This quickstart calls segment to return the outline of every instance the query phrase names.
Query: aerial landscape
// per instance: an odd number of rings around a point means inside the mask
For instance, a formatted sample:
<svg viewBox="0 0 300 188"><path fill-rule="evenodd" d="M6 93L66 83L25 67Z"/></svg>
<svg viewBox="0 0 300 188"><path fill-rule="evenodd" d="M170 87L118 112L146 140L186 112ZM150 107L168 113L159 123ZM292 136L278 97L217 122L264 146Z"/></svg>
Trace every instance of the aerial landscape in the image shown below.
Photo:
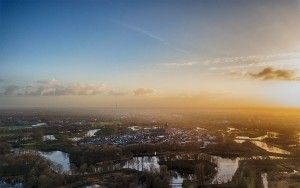
<svg viewBox="0 0 300 188"><path fill-rule="evenodd" d="M300 188L300 0L287 1L205 0L200 1L162 0L147 1L143 0L46 0L40 1L0 0L0 188L203 188Z"/></svg>

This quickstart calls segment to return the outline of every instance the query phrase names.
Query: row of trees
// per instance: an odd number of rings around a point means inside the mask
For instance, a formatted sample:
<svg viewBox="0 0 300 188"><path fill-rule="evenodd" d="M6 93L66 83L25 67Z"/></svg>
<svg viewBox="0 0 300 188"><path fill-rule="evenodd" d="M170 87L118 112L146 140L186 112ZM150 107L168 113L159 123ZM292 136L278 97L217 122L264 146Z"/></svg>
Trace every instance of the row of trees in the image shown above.
<svg viewBox="0 0 300 188"><path fill-rule="evenodd" d="M168 170L167 166L162 165L159 171L151 172L146 172L142 173L141 178L140 176L140 181L143 187L163 188L167 188L171 187L170 184L171 175L170 174Z"/></svg>
<svg viewBox="0 0 300 188"><path fill-rule="evenodd" d="M0 142L0 155L3 155L9 153L11 149L10 145L6 142Z"/></svg>
<svg viewBox="0 0 300 188"><path fill-rule="evenodd" d="M157 143L155 144L136 144L128 145L123 147L123 150L130 152L135 155L144 154L152 154L156 152L158 153L169 152L167 151L172 152L191 151L199 151L200 149L200 148L198 143L189 143L185 144L175 143Z"/></svg>
<svg viewBox="0 0 300 188"><path fill-rule="evenodd" d="M103 125L99 127L100 129L100 130L96 132L96 135L104 136L108 136L116 134L123 134L130 131L129 130L126 126L124 126L116 124L111 124L113 125Z"/></svg>
<svg viewBox="0 0 300 188"><path fill-rule="evenodd" d="M4 163L0 167L0 177L13 177L19 176L23 177L24 181L25 187L43 187L47 188L54 187L58 187L63 185L66 183L64 175L56 173L51 169L49 163L41 157L37 155L32 154L28 154L18 155L9 154L5 156Z"/></svg>
<svg viewBox="0 0 300 188"><path fill-rule="evenodd" d="M119 160L123 158L130 156L124 152L121 148L114 146L100 146L90 145L88 146L82 146L74 147L69 150L69 156L71 161L78 166L79 166L85 163L89 165L91 164L95 164L99 162L107 161L112 160Z"/></svg>

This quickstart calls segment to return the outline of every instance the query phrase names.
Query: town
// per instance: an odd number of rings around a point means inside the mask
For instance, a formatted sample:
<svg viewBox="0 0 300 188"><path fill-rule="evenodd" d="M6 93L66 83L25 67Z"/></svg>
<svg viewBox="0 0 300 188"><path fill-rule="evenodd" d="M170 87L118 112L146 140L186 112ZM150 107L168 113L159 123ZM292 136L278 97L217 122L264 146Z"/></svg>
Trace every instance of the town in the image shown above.
<svg viewBox="0 0 300 188"><path fill-rule="evenodd" d="M1 125L2 180L2 185L7 187L11 186L18 187L28 186L32 180L25 177L19 171L15 176L20 164L11 164L10 168L17 171L8 170L4 164L11 162L5 157L15 158L27 156L29 161L32 157L47 161L50 169L55 174L65 181L55 183L66 186L79 185L88 187L95 186L121 187L123 182L132 183L136 186L154 186L150 179L163 172L165 177L160 180L165 186L176 187L193 187L197 186L210 187L237 187L246 186L252 178L260 178L256 185L261 186L266 182L270 185L280 185L284 184L296 186L299 181L299 174L300 166L298 162L298 156L300 141L300 131L283 131L272 124L273 130L269 125L263 126L259 125L268 120L259 119L257 124L262 129L250 128L246 124L242 126L238 123L245 120L233 118L230 112L224 111L210 122L203 122L203 117L209 115L181 114L180 120L176 119L171 120L170 117L174 117L173 112L162 117L158 115L139 115L140 119L136 118L136 112L118 114L113 116L102 113L91 115L80 112L68 112L47 111L42 109L33 111L2 111L0 119ZM122 179L122 183L111 181L112 177L116 178L125 175L131 180ZM192 125L179 126L180 121L189 121ZM298 126L297 122L290 122L291 127ZM142 175L146 177L146 182L141 182ZM280 168L274 168L274 164L280 164ZM52 182L45 179L45 185ZM137 175L135 171L143 172ZM80 177L78 181L73 177ZM277 119L272 119L273 123ZM255 176L248 173L252 172ZM290 116L294 115L292 111Z"/></svg>

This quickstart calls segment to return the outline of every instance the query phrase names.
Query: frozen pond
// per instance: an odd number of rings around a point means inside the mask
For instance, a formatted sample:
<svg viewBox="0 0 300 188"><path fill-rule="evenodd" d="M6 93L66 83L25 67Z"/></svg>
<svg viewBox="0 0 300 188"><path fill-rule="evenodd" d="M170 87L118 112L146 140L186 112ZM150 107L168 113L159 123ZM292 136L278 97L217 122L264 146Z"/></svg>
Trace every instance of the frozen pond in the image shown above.
<svg viewBox="0 0 300 188"><path fill-rule="evenodd" d="M215 159L217 167L217 172L212 181L213 184L217 184L224 183L231 181L233 177L239 166L239 162L240 158L229 159L216 156L211 156ZM143 157L135 157L132 159L126 162L123 168L127 168L134 169L140 171L159 171L160 166L159 163L159 158L155 156L145 156ZM183 177L182 175L175 171L170 171L172 176L171 179L171 183L172 187L182 187L183 180L189 178L187 179L191 179L191 177Z"/></svg>
<svg viewBox="0 0 300 188"><path fill-rule="evenodd" d="M22 183L18 183L12 184L6 182L2 180L0 180L0 187L3 188L23 188L24 187Z"/></svg>
<svg viewBox="0 0 300 188"><path fill-rule="evenodd" d="M87 132L85 136L87 137L91 137L96 135L94 134L101 129L93 129L88 131Z"/></svg>
<svg viewBox="0 0 300 188"><path fill-rule="evenodd" d="M266 138L277 138L279 134L275 132L268 132L268 135L266 135L258 137L252 138L245 136L237 136L234 140L234 142L239 143L243 143L248 140L252 143L258 147L262 148L263 149L268 152L272 153L283 154L290 154L290 152L274 146L268 144L262 141L263 140Z"/></svg>
<svg viewBox="0 0 300 188"><path fill-rule="evenodd" d="M212 181L213 185L214 184L226 183L232 180L232 178L237 170L239 166L239 158L231 159L224 158L216 156L214 156L217 162L217 173Z"/></svg>
<svg viewBox="0 0 300 188"><path fill-rule="evenodd" d="M285 154L289 155L291 153L287 151L282 149L268 144L260 141L252 141L250 142L261 148L267 151L268 152L280 154Z"/></svg>
<svg viewBox="0 0 300 188"><path fill-rule="evenodd" d="M184 179L179 173L175 171L171 171L171 186L174 188L181 188L182 186L183 181Z"/></svg>
<svg viewBox="0 0 300 188"><path fill-rule="evenodd" d="M56 139L54 135L44 135L42 139L43 139L43 141L53 140L57 140Z"/></svg>
<svg viewBox="0 0 300 188"><path fill-rule="evenodd" d="M70 140L76 142L82 140L82 138L80 137L72 137L74 138L70 138Z"/></svg>
<svg viewBox="0 0 300 188"><path fill-rule="evenodd" d="M255 137L251 138L253 137L243 136L237 136L236 139L239 140L253 140L253 141L257 140L261 141L269 137L268 135L262 135L264 136Z"/></svg>
<svg viewBox="0 0 300 188"><path fill-rule="evenodd" d="M76 142L81 140L86 137L91 137L95 136L96 132L97 132L101 129L91 129L93 130L88 130L86 134L85 133L84 137L77 137L69 138L70 140Z"/></svg>
<svg viewBox="0 0 300 188"><path fill-rule="evenodd" d="M30 126L33 127L37 127L46 126L48 124L44 123L38 123Z"/></svg>
<svg viewBox="0 0 300 188"><path fill-rule="evenodd" d="M70 170L70 165L69 154L61 151L59 151L43 152L39 151L38 153L45 158L53 163L54 165L58 165L61 170L65 173L69 173L71 169Z"/></svg>
<svg viewBox="0 0 300 188"><path fill-rule="evenodd" d="M47 160L51 162L53 164L54 170L58 170L57 169L64 173L69 173L71 172L70 165L69 154L61 151L53 151L47 152L31 150L18 149L14 149L14 152L18 154L27 154L25 153L31 154L35 154L39 155L43 157Z"/></svg>
<svg viewBox="0 0 300 188"><path fill-rule="evenodd" d="M216 167L217 172L211 182L213 184L218 184L230 182L235 174L239 166L239 161L244 159L242 158L224 158L217 156L211 156L214 160L217 166ZM142 157L134 157L126 162L122 165L115 168L125 168L134 169L140 171L159 171L160 169L159 161L159 157L155 156L144 156ZM64 173L70 174L71 172L70 165L69 154L61 151L57 151L45 152L29 150L18 150L18 152L29 152L36 153L42 156L46 159L50 161L55 165L52 166L56 169L56 167ZM177 188L182 187L182 182L183 184L184 179L188 179L192 180L194 176L192 175L182 175L176 171L170 171L171 175L171 183L170 181L171 186ZM263 186L265 187L268 185L266 173L261 175Z"/></svg>
<svg viewBox="0 0 300 188"><path fill-rule="evenodd" d="M159 158L155 156L145 156L141 157L135 157L132 159L126 162L124 166L121 168L125 168L134 169L140 171L159 171L160 167L159 163ZM170 171L171 173L171 186L175 188L180 188L182 187L182 183L184 179L178 172L174 171Z"/></svg>
<svg viewBox="0 0 300 188"><path fill-rule="evenodd" d="M152 171L159 170L160 166L158 162L159 161L158 157L154 156L146 156L142 157L135 157L132 159L128 161L127 161L123 167L124 168L134 169L140 171Z"/></svg>
<svg viewBox="0 0 300 188"><path fill-rule="evenodd" d="M132 126L128 127L128 128L134 131L136 131L142 129L138 126Z"/></svg>
<svg viewBox="0 0 300 188"><path fill-rule="evenodd" d="M261 176L262 180L263 188L268 188L268 182L267 177L267 173L262 173Z"/></svg>

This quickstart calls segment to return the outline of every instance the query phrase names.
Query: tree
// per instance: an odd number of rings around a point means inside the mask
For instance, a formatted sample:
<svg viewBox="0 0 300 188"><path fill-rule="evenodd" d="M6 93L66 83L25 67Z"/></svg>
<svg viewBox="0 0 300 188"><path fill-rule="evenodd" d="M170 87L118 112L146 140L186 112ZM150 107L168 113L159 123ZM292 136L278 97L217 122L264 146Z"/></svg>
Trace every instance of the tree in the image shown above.
<svg viewBox="0 0 300 188"><path fill-rule="evenodd" d="M9 144L5 142L0 142L0 155L3 155L9 153L11 148Z"/></svg>
<svg viewBox="0 0 300 188"><path fill-rule="evenodd" d="M204 176L205 178L204 169L204 164L202 163L198 163L200 164L196 165L195 170L195 174L197 179L197 183L199 187L203 188L204 186Z"/></svg>
<svg viewBox="0 0 300 188"><path fill-rule="evenodd" d="M80 171L83 175L87 170L87 164L85 162L84 164L80 166Z"/></svg>
<svg viewBox="0 0 300 188"><path fill-rule="evenodd" d="M43 136L43 132L40 130L35 130L33 133L32 137L36 140L37 140L41 141Z"/></svg>
<svg viewBox="0 0 300 188"><path fill-rule="evenodd" d="M94 173L96 168L95 167L94 165L89 165L88 169L86 170L90 173Z"/></svg>

